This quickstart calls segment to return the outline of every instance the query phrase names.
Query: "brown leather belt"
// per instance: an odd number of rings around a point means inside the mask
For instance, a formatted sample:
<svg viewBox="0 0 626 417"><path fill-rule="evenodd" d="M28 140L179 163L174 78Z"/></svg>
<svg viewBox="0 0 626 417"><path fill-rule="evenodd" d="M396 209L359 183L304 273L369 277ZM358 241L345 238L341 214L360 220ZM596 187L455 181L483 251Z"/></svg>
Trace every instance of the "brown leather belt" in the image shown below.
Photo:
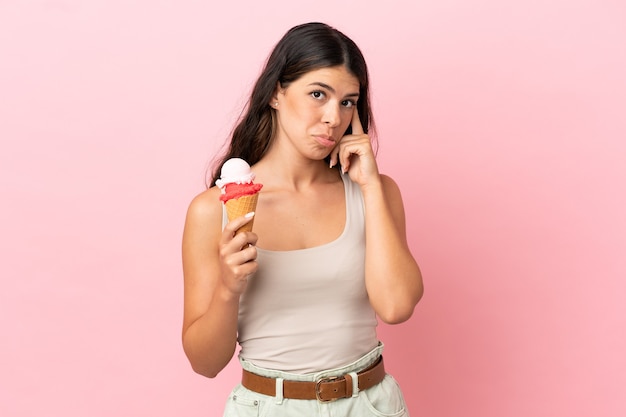
<svg viewBox="0 0 626 417"><path fill-rule="evenodd" d="M329 377L323 378L315 382L303 381L297 381L283 380L283 398L296 399L303 399L307 400L316 399L322 402L328 402L343 398L350 398L353 394L353 386L352 377L348 374L336 377ZM249 390L269 396L276 396L276 379L262 376L243 370L242 385ZM358 388L360 392L376 385L382 381L386 374L384 367L382 355L375 364L358 373Z"/></svg>

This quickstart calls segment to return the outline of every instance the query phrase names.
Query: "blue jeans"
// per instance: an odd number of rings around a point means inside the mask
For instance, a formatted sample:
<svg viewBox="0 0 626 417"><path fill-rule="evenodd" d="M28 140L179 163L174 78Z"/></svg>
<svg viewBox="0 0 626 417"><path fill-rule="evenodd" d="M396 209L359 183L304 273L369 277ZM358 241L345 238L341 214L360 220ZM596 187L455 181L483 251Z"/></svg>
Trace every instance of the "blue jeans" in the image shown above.
<svg viewBox="0 0 626 417"><path fill-rule="evenodd" d="M378 417L409 417L408 411L399 386L391 375L387 374L382 382L364 391L355 390L353 397L342 399L332 402L320 402L316 400L283 399L280 387L282 380L302 381L317 381L321 378L359 372L374 363L382 353L383 345L380 345L356 361L343 367L316 373L302 375L267 369L257 367L244 359L240 358L241 366L246 370L256 374L277 379L277 397L272 397L254 392L247 389L240 384L234 388L229 397L223 417L290 417L294 416L311 417L365 417L369 416Z"/></svg>

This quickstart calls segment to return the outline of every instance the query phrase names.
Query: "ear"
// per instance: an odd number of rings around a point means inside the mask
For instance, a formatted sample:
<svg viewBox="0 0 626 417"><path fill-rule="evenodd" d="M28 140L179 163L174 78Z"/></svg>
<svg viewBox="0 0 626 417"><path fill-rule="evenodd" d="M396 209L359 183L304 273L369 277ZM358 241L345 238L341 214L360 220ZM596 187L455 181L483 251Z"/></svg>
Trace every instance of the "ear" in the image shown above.
<svg viewBox="0 0 626 417"><path fill-rule="evenodd" d="M269 103L270 107L275 108L277 107L278 101L278 96L285 90L281 87L280 82L277 82L276 89L275 87L274 93L273 93Z"/></svg>

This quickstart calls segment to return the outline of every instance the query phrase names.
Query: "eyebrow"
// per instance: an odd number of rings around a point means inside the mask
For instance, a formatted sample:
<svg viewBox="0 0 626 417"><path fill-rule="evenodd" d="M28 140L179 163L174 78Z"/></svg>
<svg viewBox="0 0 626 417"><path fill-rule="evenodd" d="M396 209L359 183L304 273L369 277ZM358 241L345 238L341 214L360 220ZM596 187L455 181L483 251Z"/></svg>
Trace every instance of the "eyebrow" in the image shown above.
<svg viewBox="0 0 626 417"><path fill-rule="evenodd" d="M336 93L335 89L333 88L329 85L322 82L314 82L309 84L309 86L318 86L328 90L333 93ZM345 97L359 97L359 93L357 92L355 93L351 93L346 95Z"/></svg>

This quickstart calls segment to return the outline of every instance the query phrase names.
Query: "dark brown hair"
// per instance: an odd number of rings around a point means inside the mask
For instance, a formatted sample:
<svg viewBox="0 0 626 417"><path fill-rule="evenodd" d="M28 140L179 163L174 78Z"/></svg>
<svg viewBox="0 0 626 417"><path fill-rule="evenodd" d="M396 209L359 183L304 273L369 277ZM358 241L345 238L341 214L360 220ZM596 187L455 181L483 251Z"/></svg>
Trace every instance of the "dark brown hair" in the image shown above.
<svg viewBox="0 0 626 417"><path fill-rule="evenodd" d="M253 88L251 95L239 121L232 133L230 143L226 152L218 161L212 173L210 186L214 185L219 176L222 165L227 160L234 157L242 158L252 165L258 162L268 150L275 135L275 111L269 104L278 83L284 88L308 72L325 67L345 66L359 81L360 87L357 110L365 132L374 132L374 127L369 98L369 75L364 57L355 43L341 32L323 23L308 23L296 26L289 30L277 44L270 55L264 68ZM351 133L351 125L345 133Z"/></svg>

